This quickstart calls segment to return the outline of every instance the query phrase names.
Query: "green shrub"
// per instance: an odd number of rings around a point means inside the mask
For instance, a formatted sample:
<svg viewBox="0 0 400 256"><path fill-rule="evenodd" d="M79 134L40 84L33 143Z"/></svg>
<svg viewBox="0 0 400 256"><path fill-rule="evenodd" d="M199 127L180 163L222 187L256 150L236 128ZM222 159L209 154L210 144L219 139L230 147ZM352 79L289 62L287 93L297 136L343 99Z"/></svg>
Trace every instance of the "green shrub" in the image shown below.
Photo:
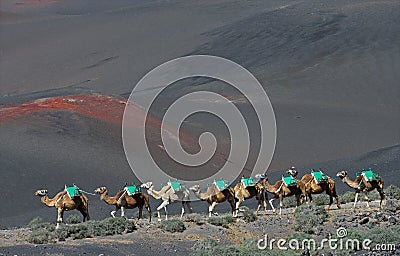
<svg viewBox="0 0 400 256"><path fill-rule="evenodd" d="M28 237L27 241L33 243L48 243L51 239L56 238L65 238L80 239L98 236L105 236L117 234L128 233L133 232L136 228L134 223L124 218L109 218L99 221L90 221L82 223L66 225L60 225L59 229L55 229L54 225L43 223L41 222L40 218L36 218L28 225L34 228L32 233Z"/></svg>
<svg viewBox="0 0 400 256"><path fill-rule="evenodd" d="M315 233L315 229L317 226L322 224L326 219L328 215L323 207L316 206L315 204L303 204L296 209L295 214L296 223L295 228L297 231L301 231L306 233L311 234Z"/></svg>
<svg viewBox="0 0 400 256"><path fill-rule="evenodd" d="M168 220L161 222L160 227L160 228L164 230L172 233L177 232L182 232L186 229L184 223L180 220Z"/></svg>
<svg viewBox="0 0 400 256"><path fill-rule="evenodd" d="M252 210L247 207L243 207L241 208L245 211L243 211L243 220L248 223L253 222L257 220L257 216L256 215Z"/></svg>
<svg viewBox="0 0 400 256"><path fill-rule="evenodd" d="M235 218L234 218L230 215L223 217L212 217L208 219L208 223L212 224L210 225L221 226L225 228L229 228L229 224L235 222Z"/></svg>
<svg viewBox="0 0 400 256"><path fill-rule="evenodd" d="M28 225L29 228L33 231L41 229L45 229L51 232L55 230L55 225L52 224L47 222L43 222L41 218L39 217L35 217L37 218L32 219Z"/></svg>
<svg viewBox="0 0 400 256"><path fill-rule="evenodd" d="M192 213L190 214L185 215L184 220L187 222L192 222L198 224L196 225L200 225L204 224L204 221L200 214Z"/></svg>
<svg viewBox="0 0 400 256"><path fill-rule="evenodd" d="M72 214L74 215L70 215L67 219L67 222L71 224L75 224L80 223L81 219L80 216L79 216L75 214Z"/></svg>
<svg viewBox="0 0 400 256"><path fill-rule="evenodd" d="M29 234L26 240L27 240L27 242L35 244L44 244L49 243L51 239L53 239L52 233L48 230L43 228L41 228L33 231Z"/></svg>
<svg viewBox="0 0 400 256"><path fill-rule="evenodd" d="M329 196L325 194L321 194L313 196L313 200L312 201L315 205L320 206L324 206L329 204Z"/></svg>
<svg viewBox="0 0 400 256"><path fill-rule="evenodd" d="M296 207L297 203L296 197L295 196L291 196L289 197L283 198L282 205L283 203L283 208L287 208ZM279 200L274 200L277 201Z"/></svg>
<svg viewBox="0 0 400 256"><path fill-rule="evenodd" d="M400 202L397 200L391 199L387 199L385 203L385 206L383 208L386 212L395 213L400 210Z"/></svg>
<svg viewBox="0 0 400 256"><path fill-rule="evenodd" d="M355 192L353 191L348 191L346 192L340 196L339 197L340 202L343 203L354 203L355 197Z"/></svg>
<svg viewBox="0 0 400 256"><path fill-rule="evenodd" d="M387 198L400 200L400 188L396 186L392 185L389 186L385 189L384 190L385 194Z"/></svg>

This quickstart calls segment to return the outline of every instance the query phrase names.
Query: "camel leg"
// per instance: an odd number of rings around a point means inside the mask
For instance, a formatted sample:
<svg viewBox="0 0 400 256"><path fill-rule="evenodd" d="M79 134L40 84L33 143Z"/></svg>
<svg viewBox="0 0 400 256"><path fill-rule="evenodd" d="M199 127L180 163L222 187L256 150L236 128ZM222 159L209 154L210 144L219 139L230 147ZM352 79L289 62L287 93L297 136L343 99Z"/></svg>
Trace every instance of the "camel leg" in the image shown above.
<svg viewBox="0 0 400 256"><path fill-rule="evenodd" d="M138 206L139 210L138 220L142 218L143 204L142 203L139 207Z"/></svg>
<svg viewBox="0 0 400 256"><path fill-rule="evenodd" d="M370 208L369 201L368 192L365 192L364 194L367 206L367 208Z"/></svg>
<svg viewBox="0 0 400 256"><path fill-rule="evenodd" d="M377 190L380 196L380 208L385 205L385 201L383 200L385 200L385 196L384 192L382 188L378 187Z"/></svg>
<svg viewBox="0 0 400 256"><path fill-rule="evenodd" d="M164 208L166 216L166 221L167 219L167 211L166 206L170 203L167 201L163 201L163 203L157 208L158 214L158 221L161 221L160 212L161 209Z"/></svg>
<svg viewBox="0 0 400 256"><path fill-rule="evenodd" d="M358 196L359 192L356 192L355 197L354 206L353 204L353 209L355 209L358 198Z"/></svg>
<svg viewBox="0 0 400 256"><path fill-rule="evenodd" d="M180 218L182 219L185 211L184 208L185 204L183 200L182 202L182 205Z"/></svg>
<svg viewBox="0 0 400 256"><path fill-rule="evenodd" d="M87 221L85 220L87 219L89 220L90 219L88 213L87 209L83 208L85 207L81 207L77 209L79 210L78 211L82 214L83 218L83 222Z"/></svg>
<svg viewBox="0 0 400 256"><path fill-rule="evenodd" d="M275 196L273 199L272 197L269 201L269 203L274 213L276 212L276 210L274 206L273 207L273 202L276 198Z"/></svg>
<svg viewBox="0 0 400 256"><path fill-rule="evenodd" d="M238 215L240 204L244 201L240 199L236 202L234 217L236 217Z"/></svg>
<svg viewBox="0 0 400 256"><path fill-rule="evenodd" d="M212 203L209 207L209 217L211 217L213 213L213 211L215 207L217 204L216 202L212 202Z"/></svg>
<svg viewBox="0 0 400 256"><path fill-rule="evenodd" d="M192 209L190 201L185 201L185 203L190 213L193 213L193 209Z"/></svg>
<svg viewBox="0 0 400 256"><path fill-rule="evenodd" d="M56 229L58 229L60 224L61 222L62 224L63 218L64 209L62 208L57 208L57 214L58 212L57 221Z"/></svg>
<svg viewBox="0 0 400 256"><path fill-rule="evenodd" d="M327 205L326 211L329 211L331 206L333 202L333 198L330 194L329 196L329 201L330 199L329 203L328 207Z"/></svg>
<svg viewBox="0 0 400 256"><path fill-rule="evenodd" d="M125 211L124 207L121 207L121 217L125 217Z"/></svg>
<svg viewBox="0 0 400 256"><path fill-rule="evenodd" d="M112 212L110 213L113 218L115 218L115 215L119 210L121 208L116 205L116 207L114 211L110 211Z"/></svg>
<svg viewBox="0 0 400 256"><path fill-rule="evenodd" d="M279 215L282 215L283 199L283 195L281 193L279 197L280 199L280 208Z"/></svg>

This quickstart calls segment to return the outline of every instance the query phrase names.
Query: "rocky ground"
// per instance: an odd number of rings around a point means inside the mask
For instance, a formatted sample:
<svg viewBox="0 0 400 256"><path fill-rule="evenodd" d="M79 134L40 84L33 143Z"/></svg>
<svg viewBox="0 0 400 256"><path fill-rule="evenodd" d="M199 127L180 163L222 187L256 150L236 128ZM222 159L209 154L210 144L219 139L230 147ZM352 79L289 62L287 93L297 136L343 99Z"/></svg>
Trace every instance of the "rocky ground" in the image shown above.
<svg viewBox="0 0 400 256"><path fill-rule="evenodd" d="M217 254L230 255L246 255L245 247L256 249L257 241L267 234L269 239L275 238L277 240L281 238L307 237L320 241L324 238L336 236L337 228L345 228L350 238L354 238L354 234L366 234L375 230L392 230L396 232L400 231L400 201L394 200L383 210L378 209L379 201L372 201L370 210L362 202L355 211L351 209L352 204L344 204L342 209L333 208L328 214L326 221L321 224L313 226L308 234L298 229L298 218L293 212L293 208L284 209L282 216L277 215L269 210L265 216L260 213L255 221L247 223L243 215L225 226L217 226L208 222L208 218L198 214L187 215L183 221L186 229L182 232L171 233L160 228L160 224L154 219L150 224L146 218L136 223L137 230L131 233L111 236L90 238L76 240L70 239L56 239L47 244L31 245L26 240L31 232L29 228L9 229L0 231L0 255L187 255L192 254L209 255L207 251L214 247L220 248ZM397 233L397 250L378 254L366 251L359 251L353 255L400 255L400 237ZM345 255L349 252L342 252L333 250L330 255ZM310 255L320 255L329 251L312 251ZM306 252L299 250L288 255L298 255ZM260 249L257 253L265 253ZM216 220L224 218L225 214ZM310 214L307 218L314 218ZM175 215L172 219L179 219ZM384 241L373 241L383 243Z"/></svg>

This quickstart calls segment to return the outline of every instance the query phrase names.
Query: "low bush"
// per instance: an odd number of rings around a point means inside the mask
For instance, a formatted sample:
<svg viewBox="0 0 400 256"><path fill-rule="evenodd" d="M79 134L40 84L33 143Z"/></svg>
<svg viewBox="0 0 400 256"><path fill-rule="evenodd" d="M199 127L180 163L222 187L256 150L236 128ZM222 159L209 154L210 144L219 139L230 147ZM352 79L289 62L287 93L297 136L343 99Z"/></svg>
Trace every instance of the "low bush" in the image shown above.
<svg viewBox="0 0 400 256"><path fill-rule="evenodd" d="M81 217L75 214L71 215L67 218L67 223L74 224L80 223L81 221Z"/></svg>
<svg viewBox="0 0 400 256"><path fill-rule="evenodd" d="M133 232L136 228L134 223L124 218L109 218L99 221L90 221L82 223L66 225L62 224L59 229L55 229L54 225L47 223L42 222L40 218L34 218L29 225L32 231L29 235L27 239L28 242L38 244L43 243L47 243L57 238L65 238L80 239L98 236L105 236L117 234L128 233Z"/></svg>
<svg viewBox="0 0 400 256"><path fill-rule="evenodd" d="M320 194L318 195L314 195L313 198L313 203L314 201L315 205L320 206L324 206L329 204L329 200L330 200L328 195L324 194Z"/></svg>
<svg viewBox="0 0 400 256"><path fill-rule="evenodd" d="M196 225L200 225L204 224L204 220L201 216L201 215L196 213L193 213L185 215L184 220L187 222L192 222L198 224Z"/></svg>
<svg viewBox="0 0 400 256"><path fill-rule="evenodd" d="M341 203L354 203L355 197L355 192L353 191L348 191L343 194L339 196L339 199Z"/></svg>
<svg viewBox="0 0 400 256"><path fill-rule="evenodd" d="M385 189L384 190L386 197L390 199L395 199L400 200L400 188L396 186L392 185L389 186Z"/></svg>
<svg viewBox="0 0 400 256"><path fill-rule="evenodd" d="M53 233L48 230L43 228L41 228L33 231L29 234L26 240L27 240L27 242L35 244L44 244L48 243L54 239Z"/></svg>
<svg viewBox="0 0 400 256"><path fill-rule="evenodd" d="M225 228L229 228L229 224L235 222L235 218L234 218L230 215L223 217L212 217L208 219L208 223L212 224L210 225L221 226Z"/></svg>
<svg viewBox="0 0 400 256"><path fill-rule="evenodd" d="M296 209L295 214L296 223L295 228L297 231L301 231L306 233L311 234L315 233L315 229L317 226L322 224L326 219L328 215L327 214L324 208L324 207L317 206L314 204L303 204Z"/></svg>
<svg viewBox="0 0 400 256"><path fill-rule="evenodd" d="M253 222L257 220L257 216L256 215L252 210L247 207L242 207L243 211L243 220L248 223Z"/></svg>
<svg viewBox="0 0 400 256"><path fill-rule="evenodd" d="M296 196L292 196L284 198L282 204L283 204L283 208L287 208L296 207L297 203L297 201L295 197ZM279 199L278 199L274 201L279 201Z"/></svg>
<svg viewBox="0 0 400 256"><path fill-rule="evenodd" d="M182 232L186 229L184 223L180 220L168 220L161 222L160 227L160 228L164 230L172 233L177 232Z"/></svg>

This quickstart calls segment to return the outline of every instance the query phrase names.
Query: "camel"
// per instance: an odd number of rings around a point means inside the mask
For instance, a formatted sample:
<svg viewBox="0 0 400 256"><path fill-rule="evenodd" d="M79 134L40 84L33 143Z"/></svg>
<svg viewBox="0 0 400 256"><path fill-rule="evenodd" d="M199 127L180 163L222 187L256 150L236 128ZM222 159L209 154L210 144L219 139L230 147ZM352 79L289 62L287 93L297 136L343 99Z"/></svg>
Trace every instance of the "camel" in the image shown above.
<svg viewBox="0 0 400 256"><path fill-rule="evenodd" d="M247 186L247 187L242 183L244 182L240 182L235 185L234 190L236 201L236 215L237 215L240 204L245 200L255 197L258 202L258 206L256 212L257 216L262 204L264 208L264 215L266 215L266 207L267 207L266 203L264 199L264 187L260 183L256 183L256 185L252 186Z"/></svg>
<svg viewBox="0 0 400 256"><path fill-rule="evenodd" d="M165 220L168 220L167 211L167 205L174 202L178 201L182 201L181 215L180 217L182 218L185 212L185 204L188 208L190 213L194 212L190 204L190 193L188 189L184 188L180 191L175 191L170 183L162 187L160 191L154 190L154 186L152 182L148 182L141 185L142 188L147 189L148 193L149 194L156 199L162 199L163 202L157 207L158 221L161 221L160 212L161 209L164 208L165 214Z"/></svg>
<svg viewBox="0 0 400 256"><path fill-rule="evenodd" d="M380 207L382 207L383 200L385 199L385 195L383 190L384 186L384 180L380 177L378 177L378 180L368 181L367 181L363 175L358 176L354 181L349 178L347 172L348 171L343 170L339 172L338 171L337 175L340 179L350 187L356 190L355 199L353 207L353 209L355 209L358 198L358 196L361 191L365 193L365 198L367 201L367 207L370 208L369 203L368 193L376 188L381 198L380 203Z"/></svg>
<svg viewBox="0 0 400 256"><path fill-rule="evenodd" d="M236 217L235 210L235 193L233 189L234 188L228 187L226 188L221 191L219 191L216 185L212 184L213 185L210 185L205 193L200 192L200 187L199 185L195 185L189 189L193 191L194 193L200 200L205 201L209 204L209 218L213 215L217 215L219 214L213 211L216 205L225 201L227 201L230 203L232 210L232 215Z"/></svg>
<svg viewBox="0 0 400 256"><path fill-rule="evenodd" d="M90 219L88 208L88 198L84 195L77 196L72 199L68 196L66 190L62 191L57 194L51 199L48 196L48 192L46 189L42 189L36 191L35 195L41 197L41 202L45 204L46 206L51 207L56 207L58 214L57 220L57 224L56 228L59 228L59 224L63 222L63 217L64 211L74 210L78 210L83 216L83 222Z"/></svg>
<svg viewBox="0 0 400 256"><path fill-rule="evenodd" d="M265 175L258 174L254 177L261 179L261 183L266 191L265 193L265 197L268 198L267 193L268 192L275 195L274 196L273 198L269 200L269 203L274 212L276 212L276 210L272 203L278 198L280 199L280 206L279 215L282 215L283 199L285 197L289 197L294 195L296 198L297 203L296 205L296 209L302 202L302 197L305 196L305 188L303 184L299 181L297 181L297 185L295 186L286 186L282 179L277 181L274 185L269 184L268 179L269 178Z"/></svg>
<svg viewBox="0 0 400 256"><path fill-rule="evenodd" d="M139 210L139 214L138 219L142 218L142 214L143 206L145 206L149 214L149 220L151 223L151 212L148 195L146 195L140 192L132 195L131 196L124 190L119 191L114 197L110 197L106 187L100 187L95 190L95 194L96 193L100 195L100 199L105 201L109 205L115 205L115 210L111 211L111 216L115 219L115 213L121 209L121 217L125 217L125 209L133 209L137 207Z"/></svg>
<svg viewBox="0 0 400 256"><path fill-rule="evenodd" d="M335 182L329 176L327 181L322 183L317 184L312 174L308 173L303 176L300 181L304 184L306 193L311 203L312 199L312 194L320 194L324 192L324 190L328 196L329 194L330 200L329 204L326 209L326 211L330 210L330 208L333 202L333 196L336 200L336 204L339 209L341 208L335 186ZM297 171L292 169L290 169L287 171L293 178L297 179Z"/></svg>

